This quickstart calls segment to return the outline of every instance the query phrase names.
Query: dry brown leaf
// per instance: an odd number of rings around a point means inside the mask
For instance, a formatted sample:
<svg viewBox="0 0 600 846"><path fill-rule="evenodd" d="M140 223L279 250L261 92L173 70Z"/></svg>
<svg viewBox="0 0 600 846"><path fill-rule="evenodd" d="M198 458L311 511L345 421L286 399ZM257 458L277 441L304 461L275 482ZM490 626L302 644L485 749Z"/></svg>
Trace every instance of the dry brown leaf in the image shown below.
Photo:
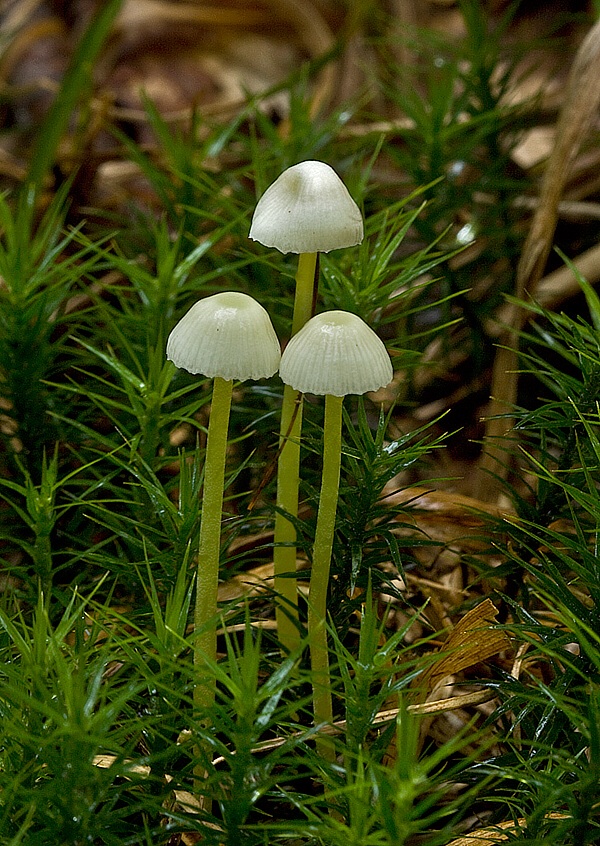
<svg viewBox="0 0 600 846"><path fill-rule="evenodd" d="M268 589L272 589L273 581L273 561L250 569L241 574L239 574L230 579L219 584L218 593L218 602L228 602L240 599L244 597L256 595Z"/></svg>
<svg viewBox="0 0 600 846"><path fill-rule="evenodd" d="M484 703L494 698L490 691L484 689L464 696L453 696L451 686L442 687L444 680L452 678L458 673L510 648L511 643L506 633L496 628L495 623L498 612L491 600L486 599L462 617L456 625L439 651L438 657L419 680L416 692L416 701L410 704L408 709L425 717L420 726L419 747L423 744L425 738L430 732L435 715L460 708L466 705L472 706ZM397 756L396 742L394 737L386 752L385 760L388 766L392 765Z"/></svg>
<svg viewBox="0 0 600 846"><path fill-rule="evenodd" d="M496 621L498 610L490 599L485 599L461 618L455 626L440 650L438 659L425 673L420 681L421 697L428 698L442 683L445 678L456 674L511 648L511 642L508 636L503 630L496 628Z"/></svg>
<svg viewBox="0 0 600 846"><path fill-rule="evenodd" d="M494 844L508 839L507 835L496 829L508 830L509 829L514 830L516 827L514 821L507 821L498 824L495 829L488 828L475 830L470 834L453 841L449 846L492 846ZM521 819L518 824L521 824Z"/></svg>
<svg viewBox="0 0 600 846"><path fill-rule="evenodd" d="M485 528L487 520L501 520L509 516L509 512L481 500L449 491L434 490L421 487L411 487L388 494L383 501L391 506L405 504L411 507L397 519L405 526L414 523L415 533L424 532L428 538L447 545L456 545L462 549L472 551L483 551L488 545L486 537L481 533Z"/></svg>
<svg viewBox="0 0 600 846"><path fill-rule="evenodd" d="M503 831L516 831L517 827L526 828L527 824L525 818L520 818L515 822L511 820L499 823L493 828L485 828L479 829L465 836L452 841L448 846L493 846L494 844L508 839L508 835L503 833ZM565 814L556 812L547 815L547 819L564 819L569 816Z"/></svg>
<svg viewBox="0 0 600 846"><path fill-rule="evenodd" d="M481 704L495 698L489 690L482 690L467 694L467 699L460 696L453 696L451 686L442 687L444 681L473 666L511 648L511 642L505 632L496 628L497 609L489 599L485 599L460 619L440 649L436 660L424 673L415 686L416 702L409 704L409 711L427 716L420 725L420 746L429 733L435 715L469 705ZM394 737L385 753L386 765L391 766L397 757L396 741Z"/></svg>

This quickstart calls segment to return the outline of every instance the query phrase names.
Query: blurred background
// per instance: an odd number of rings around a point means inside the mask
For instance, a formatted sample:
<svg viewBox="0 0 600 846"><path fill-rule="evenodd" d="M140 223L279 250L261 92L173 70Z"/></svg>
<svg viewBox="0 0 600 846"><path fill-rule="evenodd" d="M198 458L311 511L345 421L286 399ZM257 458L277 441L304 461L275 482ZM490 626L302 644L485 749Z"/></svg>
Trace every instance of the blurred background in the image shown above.
<svg viewBox="0 0 600 846"><path fill-rule="evenodd" d="M91 72L89 107L76 117L57 151L54 180L78 170L79 200L88 204L114 204L131 189L132 166L125 166L110 129L116 127L140 144L151 146L155 137L149 129L145 101L149 98L169 124L189 124L193 113L209 121L229 121L244 108L249 95L263 97L261 107L277 125L286 120L289 110L289 91L277 87L304 72L308 78L314 116L347 106L353 133L377 130L372 122L405 120L410 125L410 114L403 110L401 92L407 83L420 84L415 69L432 59L442 66L448 47L465 35L465 17L458 3L448 0L215 0L211 3L192 0L124 0ZM0 184L8 189L24 179L33 142L86 26L106 3L83 0L76 2L46 2L42 0L2 0L0 79ZM515 4L494 0L480 4L492 31L499 28L507 60L519 65L512 75L512 99L537 97L538 114L546 114L546 124L530 137L522 138L514 156L516 166L530 167L547 154L552 113L559 107L565 76L574 52L594 15L593 2L523 2Z"/></svg>

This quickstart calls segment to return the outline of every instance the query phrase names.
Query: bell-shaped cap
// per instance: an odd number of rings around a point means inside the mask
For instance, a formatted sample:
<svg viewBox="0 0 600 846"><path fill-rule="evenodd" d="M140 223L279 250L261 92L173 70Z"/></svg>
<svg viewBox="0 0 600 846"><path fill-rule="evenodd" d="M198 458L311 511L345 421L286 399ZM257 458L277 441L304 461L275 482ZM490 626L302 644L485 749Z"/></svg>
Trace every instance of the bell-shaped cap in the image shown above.
<svg viewBox="0 0 600 846"><path fill-rule="evenodd" d="M248 237L270 247L274 247L283 253L306 253L323 252L356 245L362 241L364 234L363 220L359 209L341 179L329 165L319 161L304 161L285 170L265 192L257 203Z"/></svg>
<svg viewBox="0 0 600 846"><path fill-rule="evenodd" d="M393 379L393 369L385 345L372 329L359 316L343 311L329 311L311 318L297 334L292 337L284 351L280 364L280 376L284 383L303 393L323 395L344 396L348 394L362 394L380 389Z"/></svg>
<svg viewBox="0 0 600 846"><path fill-rule="evenodd" d="M220 377L226 380L254 380L272 376L278 369L280 358L280 345L268 314L258 302L246 294L235 292L221 292L198 301L173 328L167 340L167 358L177 366L195 374L202 374L208 377Z"/></svg>

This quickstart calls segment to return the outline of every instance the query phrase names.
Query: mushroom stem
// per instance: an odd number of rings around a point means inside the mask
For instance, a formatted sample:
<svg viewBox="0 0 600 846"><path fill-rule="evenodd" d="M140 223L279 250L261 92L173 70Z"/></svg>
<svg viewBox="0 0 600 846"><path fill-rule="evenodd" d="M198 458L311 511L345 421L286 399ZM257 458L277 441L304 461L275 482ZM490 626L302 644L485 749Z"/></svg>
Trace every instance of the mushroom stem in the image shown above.
<svg viewBox="0 0 600 846"><path fill-rule="evenodd" d="M296 285L292 325L292 335L296 334L312 316L314 304L314 293L316 278L318 253L303 253L299 255L297 272L295 277Z"/></svg>
<svg viewBox="0 0 600 846"><path fill-rule="evenodd" d="M331 724L333 717L326 624L329 575L336 519L341 462L343 397L326 395L323 443L323 467L308 602L308 628L313 686L313 707L315 724ZM324 758L330 761L334 759L334 750L330 738L322 737L317 740L317 749Z"/></svg>
<svg viewBox="0 0 600 846"><path fill-rule="evenodd" d="M298 648L301 640L298 625L296 578L285 576L296 571L296 532L294 524L282 513L278 512L275 519L274 538L274 589L279 598L276 605L276 617L278 634L281 646L288 654ZM298 516L300 449L302 410L300 393L285 384L282 403L280 429L280 451L277 474L277 504L280 509L293 517ZM292 325L292 335L296 334L312 316L318 253L303 253L299 255Z"/></svg>
<svg viewBox="0 0 600 846"><path fill-rule="evenodd" d="M233 381L215 376L205 456L202 509L198 557L194 625L195 636L194 649L194 663L197 669L203 666L206 659L210 662L216 661L216 626L219 564L221 535L222 509L229 420L233 385ZM197 709L204 710L212 705L215 693L214 681L210 682L208 677L195 685L194 702Z"/></svg>
<svg viewBox="0 0 600 846"><path fill-rule="evenodd" d="M193 694L193 703L200 726L209 727L216 694L216 635L218 608L218 585L222 514L229 421L234 380L269 378L277 371L281 356L280 345L268 314L256 300L244 293L222 291L195 303L170 332L167 342L167 358L190 373L201 374L214 379L212 401L204 463L203 495L198 556L194 626L193 658L196 679ZM199 793L211 756L211 745L207 739L196 745L195 783Z"/></svg>

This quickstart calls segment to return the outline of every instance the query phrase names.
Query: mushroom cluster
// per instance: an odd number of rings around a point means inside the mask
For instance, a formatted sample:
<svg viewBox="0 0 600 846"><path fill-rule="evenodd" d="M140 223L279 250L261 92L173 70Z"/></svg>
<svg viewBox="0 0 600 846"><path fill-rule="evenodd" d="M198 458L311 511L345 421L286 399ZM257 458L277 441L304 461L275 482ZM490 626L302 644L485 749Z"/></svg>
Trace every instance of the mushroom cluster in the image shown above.
<svg viewBox="0 0 600 846"><path fill-rule="evenodd" d="M279 371L284 387L280 426L274 556L277 627L282 650L293 653L302 643L297 610L295 519L298 513L302 396L306 393L325 396L322 476L308 600L308 629L312 671L315 724L332 722L332 713L326 627L326 603L337 508L341 462L343 398L348 394L365 394L389 384L393 375L390 358L382 341L359 316L339 310L312 315L318 267L318 253L355 245L363 239L363 221L358 207L333 169L322 162L306 161L287 169L259 199L253 218L249 237L270 247L299 254L291 337L283 354L268 313L255 299L243 293L225 292L206 297L193 305L171 332L167 344L167 357L178 367L214 380L204 464L204 480L196 586L194 662L200 665L216 661L217 598L227 443L233 382L269 378ZM194 704L205 711L214 699L214 684L196 685ZM332 746L324 737L319 740L320 753L331 759Z"/></svg>

